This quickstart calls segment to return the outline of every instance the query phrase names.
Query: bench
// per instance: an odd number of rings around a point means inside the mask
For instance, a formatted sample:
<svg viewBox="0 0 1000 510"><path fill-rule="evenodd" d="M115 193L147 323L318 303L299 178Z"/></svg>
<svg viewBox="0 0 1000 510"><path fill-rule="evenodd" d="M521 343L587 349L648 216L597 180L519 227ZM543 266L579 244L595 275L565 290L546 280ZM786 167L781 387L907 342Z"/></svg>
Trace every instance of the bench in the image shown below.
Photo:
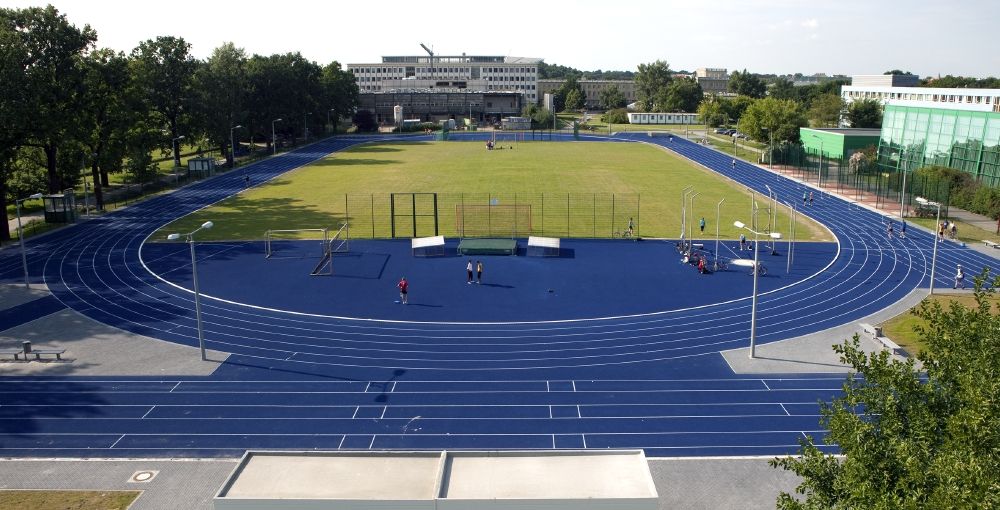
<svg viewBox="0 0 1000 510"><path fill-rule="evenodd" d="M42 355L54 355L57 360L61 360L61 355L65 353L67 349L32 349L29 353L34 355L36 360L40 360ZM28 353L25 353L26 359Z"/></svg>
<svg viewBox="0 0 1000 510"><path fill-rule="evenodd" d="M983 241L986 246L986 247L993 248L1000 248L1000 244L997 243L989 240L983 240Z"/></svg>
<svg viewBox="0 0 1000 510"><path fill-rule="evenodd" d="M441 256L445 255L445 240L444 236L430 236L432 237L414 238L411 241L411 249L413 256L431 256L436 255Z"/></svg>
<svg viewBox="0 0 1000 510"><path fill-rule="evenodd" d="M859 323L864 333L880 344L884 348L889 350L893 354L901 354L903 351L900 346L887 337L883 336L883 332L882 327L865 323Z"/></svg>
<svg viewBox="0 0 1000 510"><path fill-rule="evenodd" d="M543 237L529 236L527 248L527 252L528 256L559 256L560 252L560 238Z"/></svg>
<svg viewBox="0 0 1000 510"><path fill-rule="evenodd" d="M20 359L19 356L24 352L20 349L14 349L7 348L3 349L0 349L0 355L12 355L15 361Z"/></svg>

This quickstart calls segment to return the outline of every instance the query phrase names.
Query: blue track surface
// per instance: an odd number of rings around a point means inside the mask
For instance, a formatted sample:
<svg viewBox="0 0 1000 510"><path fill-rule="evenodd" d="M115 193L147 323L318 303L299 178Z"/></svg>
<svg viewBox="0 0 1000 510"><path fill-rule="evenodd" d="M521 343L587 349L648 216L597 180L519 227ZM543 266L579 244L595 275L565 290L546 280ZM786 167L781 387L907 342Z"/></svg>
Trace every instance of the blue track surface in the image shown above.
<svg viewBox="0 0 1000 510"><path fill-rule="evenodd" d="M395 242L360 244L355 256L337 258L334 277L304 277L314 260L263 261L259 246L251 244L199 244L199 263L205 292L217 299L203 300L207 347L234 353L215 375L205 378L0 378L0 454L7 456L193 456L236 455L248 448L341 449L396 448L645 448L648 455L771 455L793 452L803 434L818 436L818 403L838 394L843 378L832 376L734 377L717 352L746 345L749 322L749 277L740 271L703 276L680 264L669 243L584 241L568 243L572 254L559 260L487 257L486 283L482 287L464 285L464 258L414 260ZM28 243L31 279L45 282L60 302L96 320L141 334L187 345L197 344L185 246L143 243L162 224L242 190L242 174L225 174ZM816 205L805 212L830 228L839 245L801 245L792 274L784 274L784 258L771 262L758 308L758 338L763 344L858 320L926 284L933 236L913 228L907 240L886 240L880 216L817 191ZM732 170L728 156L686 141L633 134L615 140L656 143L764 194L768 185L785 201L802 197L803 185L743 163ZM259 183L367 138L342 136L250 166L248 170ZM972 273L995 260L946 242L939 251L938 286L948 285L948 271L960 262ZM15 283L20 277L20 258L9 249L0 255L0 278ZM413 306L395 305L394 283L404 270L413 282ZM633 270L650 260L662 260L645 274Z"/></svg>

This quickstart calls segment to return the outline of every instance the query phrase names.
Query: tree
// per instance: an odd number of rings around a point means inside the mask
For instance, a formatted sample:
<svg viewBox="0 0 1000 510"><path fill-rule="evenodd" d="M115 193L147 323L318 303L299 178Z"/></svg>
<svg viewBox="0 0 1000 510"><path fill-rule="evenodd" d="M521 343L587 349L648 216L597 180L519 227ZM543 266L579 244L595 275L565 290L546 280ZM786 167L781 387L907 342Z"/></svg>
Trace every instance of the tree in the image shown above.
<svg viewBox="0 0 1000 510"><path fill-rule="evenodd" d="M326 108L332 123L332 128L335 132L340 118L348 116L357 107L359 91L355 77L350 71L344 70L338 62L334 61L324 67L321 72L321 84L323 95L321 106Z"/></svg>
<svg viewBox="0 0 1000 510"><path fill-rule="evenodd" d="M858 128L881 128L882 116L882 105L877 99L863 99L854 101L848 106L846 118L851 127Z"/></svg>
<svg viewBox="0 0 1000 510"><path fill-rule="evenodd" d="M531 119L533 127L548 128L552 126L552 113L547 109L532 103L530 103L523 108L522 115Z"/></svg>
<svg viewBox="0 0 1000 510"><path fill-rule="evenodd" d="M666 112L694 112L696 111L704 96L701 86L694 79L686 78L673 79L667 87L661 90L656 102L659 109Z"/></svg>
<svg viewBox="0 0 1000 510"><path fill-rule="evenodd" d="M749 96L738 96L730 99L725 99L722 101L723 109L727 116L729 122L734 124L739 122L747 109L757 101Z"/></svg>
<svg viewBox="0 0 1000 510"><path fill-rule="evenodd" d="M750 73L745 68L742 72L738 71L731 73L728 85L729 90L738 95L744 95L753 98L763 98L766 93L766 84L755 75Z"/></svg>
<svg viewBox="0 0 1000 510"><path fill-rule="evenodd" d="M11 48L5 48L3 52L14 51L19 56L25 90L22 96L24 115L13 120L12 131L24 133L18 145L40 147L44 152L48 192L53 193L63 190L66 184L63 180L58 167L58 151L60 146L78 136L76 119L67 113L79 110L82 75L80 60L96 41L96 34L87 24L82 29L70 24L66 17L50 5L44 8L35 7L16 10L0 9L0 22L16 35L8 37Z"/></svg>
<svg viewBox="0 0 1000 510"><path fill-rule="evenodd" d="M785 78L779 77L772 84L768 93L768 97L773 97L777 99L798 99L798 94L792 81Z"/></svg>
<svg viewBox="0 0 1000 510"><path fill-rule="evenodd" d="M378 126L372 113L367 110L358 110L353 116L352 121L359 132L373 132L377 130Z"/></svg>
<svg viewBox="0 0 1000 510"><path fill-rule="evenodd" d="M601 90L599 94L599 98L601 106L604 110L608 110L625 107L627 103L627 99L626 98L617 85L612 85Z"/></svg>
<svg viewBox="0 0 1000 510"><path fill-rule="evenodd" d="M892 69L894 70L887 71L882 74L887 75L912 75L914 74L908 71L904 71L897 69Z"/></svg>
<svg viewBox="0 0 1000 510"><path fill-rule="evenodd" d="M825 94L814 99L809 110L809 118L813 121L813 125L817 127L835 127L839 124L840 114L844 107L844 101L839 95L831 94Z"/></svg>
<svg viewBox="0 0 1000 510"><path fill-rule="evenodd" d="M99 49L87 56L82 63L84 71L82 106L77 117L81 128L81 143L85 148L80 160L90 165L95 202L98 210L103 210L103 188L107 181L107 170L112 169L117 170L124 157L126 137L131 124L143 116L144 112L136 109L136 102L127 95L132 91L128 60L124 54L108 49Z"/></svg>
<svg viewBox="0 0 1000 510"><path fill-rule="evenodd" d="M180 37L162 36L155 39L143 41L132 53L132 69L136 85L149 107L159 117L153 121L168 131L168 137L162 137L159 146L164 149L170 148L174 139L182 135L189 137L192 125L192 115L196 102L195 93L193 89L194 77L199 64L190 54L190 44ZM174 153L174 166L180 166L180 154Z"/></svg>
<svg viewBox="0 0 1000 510"><path fill-rule="evenodd" d="M26 118L26 78L24 67L28 59L26 48L20 42L20 35L10 21L7 11L0 10L0 84L0 125L0 170L0 210L6 210L9 191L8 183L14 171L18 149L27 137L27 124L22 120ZM0 227L0 241L10 240L9 224L5 221ZM15 200L20 197L13 195L10 199Z"/></svg>
<svg viewBox="0 0 1000 510"><path fill-rule="evenodd" d="M697 112L701 121L710 127L717 127L727 123L728 117L724 109L723 100L712 96L703 100L699 105Z"/></svg>
<svg viewBox="0 0 1000 510"><path fill-rule="evenodd" d="M565 110L572 111L583 109L585 105L585 99L578 89L572 89L568 91L565 102Z"/></svg>
<svg viewBox="0 0 1000 510"><path fill-rule="evenodd" d="M785 141L797 141L799 137L799 128L807 125L806 119L798 102L790 100L781 100L773 98L764 98L753 102L745 111L738 124L738 130L757 140L771 140L776 144Z"/></svg>
<svg viewBox="0 0 1000 510"><path fill-rule="evenodd" d="M247 58L242 48L238 48L230 41L215 49L207 61L196 72L194 85L199 97L198 106L197 124L210 142L220 149L220 153L226 155L232 166L234 158L235 147L227 151L230 141L232 127L246 123L245 111L247 82L246 64ZM233 130L233 137L246 134L250 130L248 125L246 131ZM179 161L179 153L174 161Z"/></svg>
<svg viewBox="0 0 1000 510"><path fill-rule="evenodd" d="M656 99L672 80L671 72L668 63L662 60L658 60L649 64L640 64L635 79L635 86L637 97L637 101L641 110L649 112L657 111Z"/></svg>
<svg viewBox="0 0 1000 510"><path fill-rule="evenodd" d="M585 107L586 95L576 75L569 75L556 92L557 100L557 111L578 110Z"/></svg>
<svg viewBox="0 0 1000 510"><path fill-rule="evenodd" d="M608 110L602 117L602 121L609 124L624 124L628 123L628 114L626 109L622 108Z"/></svg>
<svg viewBox="0 0 1000 510"><path fill-rule="evenodd" d="M924 302L913 312L928 324L916 329L928 348L915 355L923 369L918 370L914 359L894 360L886 350L868 355L859 347L858 337L834 348L856 373L844 383L844 395L821 407L821 424L830 431L824 442L839 446L842 460L823 453L811 437L802 441L801 456L771 460L771 465L793 471L804 480L795 491L803 497L801 501L784 492L778 497L777 506L782 509L839 508L1000 508L1000 457L997 453L1000 443L1000 377L996 377L1000 368L1000 310L989 303L994 289L1000 282L986 270L975 280L975 306L968 308L953 302L946 307L937 302Z"/></svg>

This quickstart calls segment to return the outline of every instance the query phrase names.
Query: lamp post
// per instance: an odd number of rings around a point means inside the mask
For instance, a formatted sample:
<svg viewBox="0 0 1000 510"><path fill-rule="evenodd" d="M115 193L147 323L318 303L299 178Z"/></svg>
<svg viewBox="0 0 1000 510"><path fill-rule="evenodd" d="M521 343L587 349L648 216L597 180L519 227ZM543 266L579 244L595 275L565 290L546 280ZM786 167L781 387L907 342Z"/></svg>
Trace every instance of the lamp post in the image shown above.
<svg viewBox="0 0 1000 510"><path fill-rule="evenodd" d="M185 139L185 135L181 135L172 139L172 148L176 155L179 151L179 145L176 143L179 141ZM178 171L179 165L175 164L174 166L175 186L177 185L178 181ZM175 161L179 161L179 158L175 160Z"/></svg>
<svg viewBox="0 0 1000 510"><path fill-rule="evenodd" d="M310 112L306 112L303 117L304 119L304 132L303 141L307 140L308 138L308 126L307 122L308 116L312 115L312 113Z"/></svg>
<svg viewBox="0 0 1000 510"><path fill-rule="evenodd" d="M688 238L689 246L691 246L693 242L694 206L695 198L700 195L700 192L692 194L689 198L690 200L690 209L692 213L692 217L690 222L688 222Z"/></svg>
<svg viewBox="0 0 1000 510"><path fill-rule="evenodd" d="M276 144L275 123L278 122L283 121L282 117L277 119L272 120L272 154L276 154L276 150L277 146Z"/></svg>
<svg viewBox="0 0 1000 510"><path fill-rule="evenodd" d="M939 233L940 225L940 212L941 204L938 202L930 201L922 197L916 197L915 200L920 204L924 206L932 206L937 208L936 220L933 234L935 238L932 257L932 263L929 290L929 295L933 295L934 289L934 280L936 264L936 257L938 249L938 244L940 237Z"/></svg>
<svg viewBox="0 0 1000 510"><path fill-rule="evenodd" d="M686 225L686 208L687 196L693 189L693 185L690 185L682 189L681 214L681 231L680 235L682 242L682 247L685 243Z"/></svg>
<svg viewBox="0 0 1000 510"><path fill-rule="evenodd" d="M24 201L28 200L41 198L43 195L40 193L35 193L23 199L16 200L16 212L18 228L18 238L20 247L24 277L25 287L26 289L30 288L27 262L26 258L24 233L21 220L21 205Z"/></svg>
<svg viewBox="0 0 1000 510"><path fill-rule="evenodd" d="M90 217L89 208L89 185L87 179L87 167L88 155L85 153L82 157L82 169L81 174L83 178L84 189L85 197L85 215L88 219ZM89 156L91 159L96 158L97 154L91 153Z"/></svg>
<svg viewBox="0 0 1000 510"><path fill-rule="evenodd" d="M906 165L903 156L905 153L905 151L901 151L900 164L900 168L899 168L902 173L902 181L900 203L900 211L899 215L902 221L904 217L904 207L906 188Z"/></svg>
<svg viewBox="0 0 1000 510"><path fill-rule="evenodd" d="M234 134L234 130L242 128L242 125L236 125L230 129L230 138L231 162L230 169L235 168L235 151Z"/></svg>
<svg viewBox="0 0 1000 510"><path fill-rule="evenodd" d="M212 228L214 224L210 221L206 221L198 229L186 234L181 234L175 233L168 235L167 239L172 241L177 240L184 236L190 247L192 265L193 281L195 297L196 317L197 331L202 361L207 361L203 330L200 303L200 293L197 270L194 238L194 234L201 230Z"/></svg>
<svg viewBox="0 0 1000 510"><path fill-rule="evenodd" d="M784 202L789 209L790 213L789 228L790 238L788 242L786 268L786 273L790 273L790 269L793 261L793 256L795 237L795 231L797 210L793 203Z"/></svg>
<svg viewBox="0 0 1000 510"><path fill-rule="evenodd" d="M718 270L719 249L720 227L720 219L721 205L726 201L725 197L718 202L717 207L716 229L716 233L715 252L714 250L715 258L713 270L715 272L719 271Z"/></svg>
<svg viewBox="0 0 1000 510"><path fill-rule="evenodd" d="M769 186L765 184L765 188L767 189L769 197L770 205L769 204L768 230L776 229L776 217L777 199L777 195ZM777 255L776 246L773 240L771 243L771 255Z"/></svg>
<svg viewBox="0 0 1000 510"><path fill-rule="evenodd" d="M735 221L734 226L739 229L744 229L754 234L754 260L752 268L753 276L753 287L751 317L750 346L749 356L752 360L755 356L756 330L756 312L758 296L759 258L758 237L761 233L748 227L743 223L739 221ZM772 232L767 235L772 239L781 239L781 234L776 232Z"/></svg>
<svg viewBox="0 0 1000 510"><path fill-rule="evenodd" d="M330 112L332 112L336 110L335 108L331 108L327 110L327 120L326 125L329 125L334 128L333 131L336 132L335 126L332 126Z"/></svg>

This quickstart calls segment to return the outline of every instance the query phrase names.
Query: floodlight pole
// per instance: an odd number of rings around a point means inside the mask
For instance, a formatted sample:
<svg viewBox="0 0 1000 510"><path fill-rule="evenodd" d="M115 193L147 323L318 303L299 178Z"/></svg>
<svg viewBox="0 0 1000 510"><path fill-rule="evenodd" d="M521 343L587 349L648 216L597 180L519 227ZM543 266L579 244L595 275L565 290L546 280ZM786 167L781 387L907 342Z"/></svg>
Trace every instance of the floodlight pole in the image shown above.
<svg viewBox="0 0 1000 510"><path fill-rule="evenodd" d="M687 196L693 189L693 185L690 185L682 189L681 214L681 235L682 247L685 243L686 225L686 210Z"/></svg>
<svg viewBox="0 0 1000 510"><path fill-rule="evenodd" d="M307 120L308 116L312 115L311 111L306 113L304 113L304 133L303 142L304 144L307 139L308 141L308 127Z"/></svg>
<svg viewBox="0 0 1000 510"><path fill-rule="evenodd" d="M230 142L231 142L230 146L231 156L232 159L230 169L235 168L235 151L234 134L234 130L242 128L242 125L237 125L232 127L230 131L231 136Z"/></svg>
<svg viewBox="0 0 1000 510"><path fill-rule="evenodd" d="M793 203L784 202L790 211L789 228L790 240L789 238L786 257L786 274L790 273L790 269L793 261L793 253L794 247L796 219L797 211Z"/></svg>
<svg viewBox="0 0 1000 510"><path fill-rule="evenodd" d="M272 155L276 154L277 145L276 144L276 140L275 123L284 120L281 118L272 120Z"/></svg>
<svg viewBox="0 0 1000 510"><path fill-rule="evenodd" d="M751 321L750 344L749 356L751 359L755 358L756 332L756 315L758 295L758 279L760 270L759 261L759 250L758 243L760 232L748 227L740 221L735 221L734 226L741 229L747 230L754 234L754 260L752 268L753 278L753 288L751 314ZM781 234L776 232L771 232L767 235L773 240L781 238Z"/></svg>
<svg viewBox="0 0 1000 510"><path fill-rule="evenodd" d="M28 268L26 259L24 231L22 226L20 210L21 212L21 204L26 200L41 198L43 194L39 193L35 193L23 199L16 200L16 212L18 228L18 238L20 247L24 276L25 288L30 289Z"/></svg>
<svg viewBox="0 0 1000 510"><path fill-rule="evenodd" d="M183 134L179 136L172 139L172 148L175 152L175 154L179 154L179 146L177 142L186 138ZM178 175L178 165L174 165L175 187L178 183L179 178ZM175 161L179 161L179 158Z"/></svg>
<svg viewBox="0 0 1000 510"><path fill-rule="evenodd" d="M722 198L717 205L716 232L715 252L714 250L715 258L713 271L718 271L719 248L720 228L720 221L721 205L725 202L726 198Z"/></svg>
<svg viewBox="0 0 1000 510"><path fill-rule="evenodd" d="M197 267L197 262L195 249L194 234L201 230L212 228L214 224L210 221L206 221L198 229L186 234L170 234L167 240L177 240L182 236L186 237L186 241L190 247L192 266L193 282L195 297L196 323L201 359L207 361L200 302L200 292Z"/></svg>
<svg viewBox="0 0 1000 510"><path fill-rule="evenodd" d="M906 188L906 176L905 163L901 156L900 163L900 170L902 173L902 182L900 202L900 213L899 213L901 220L904 218L904 207Z"/></svg>
<svg viewBox="0 0 1000 510"><path fill-rule="evenodd" d="M700 195L700 192L692 194L689 198L690 198L690 209L692 213L692 221L689 222L688 227L688 239L689 245L691 245L693 250L693 226L694 222L693 218L694 214L694 206L695 198Z"/></svg>
<svg viewBox="0 0 1000 510"><path fill-rule="evenodd" d="M938 202L933 202L921 197L916 197L916 201L922 205L936 206L937 210L935 226L933 230L933 234L935 238L932 257L932 263L929 288L929 295L933 295L934 291L934 282L936 263L936 259L938 248L938 244L941 236L940 233L940 210L941 204Z"/></svg>

